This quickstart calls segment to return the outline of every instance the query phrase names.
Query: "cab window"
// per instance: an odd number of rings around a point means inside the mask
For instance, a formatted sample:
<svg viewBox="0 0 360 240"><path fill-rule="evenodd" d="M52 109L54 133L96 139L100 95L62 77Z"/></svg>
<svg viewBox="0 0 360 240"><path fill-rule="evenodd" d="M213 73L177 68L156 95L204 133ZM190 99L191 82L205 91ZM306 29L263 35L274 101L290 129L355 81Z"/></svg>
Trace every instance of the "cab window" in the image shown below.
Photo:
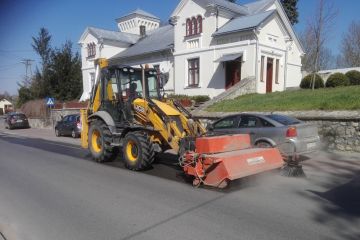
<svg viewBox="0 0 360 240"><path fill-rule="evenodd" d="M158 89L157 78L157 74L156 70L154 70L152 71L147 72L147 75L148 89L149 87L148 92L150 98L157 98L158 96Z"/></svg>

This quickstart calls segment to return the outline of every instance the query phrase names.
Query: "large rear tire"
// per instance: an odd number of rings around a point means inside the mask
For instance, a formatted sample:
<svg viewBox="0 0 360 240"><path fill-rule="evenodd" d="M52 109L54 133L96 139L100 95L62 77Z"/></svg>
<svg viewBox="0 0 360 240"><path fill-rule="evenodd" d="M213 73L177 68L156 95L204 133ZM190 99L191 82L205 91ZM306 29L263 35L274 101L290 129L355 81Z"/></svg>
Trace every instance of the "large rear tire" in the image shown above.
<svg viewBox="0 0 360 240"><path fill-rule="evenodd" d="M128 169L138 171L148 169L154 161L155 157L154 146L146 132L134 131L136 132L130 132L126 135L124 139L123 150L125 165Z"/></svg>
<svg viewBox="0 0 360 240"><path fill-rule="evenodd" d="M99 120L95 120L90 124L88 136L89 149L92 155L94 160L100 163L105 162L113 161L115 158L118 152L116 147L111 146L112 140L112 135L108 127L104 122Z"/></svg>

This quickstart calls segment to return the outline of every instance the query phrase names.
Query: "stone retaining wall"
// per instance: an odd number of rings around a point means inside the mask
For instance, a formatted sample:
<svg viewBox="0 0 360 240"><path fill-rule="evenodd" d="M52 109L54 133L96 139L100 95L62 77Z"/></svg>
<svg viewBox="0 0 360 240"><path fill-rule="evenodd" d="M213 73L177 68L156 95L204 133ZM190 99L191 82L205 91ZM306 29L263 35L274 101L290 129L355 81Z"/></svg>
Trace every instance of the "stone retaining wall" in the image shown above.
<svg viewBox="0 0 360 240"><path fill-rule="evenodd" d="M319 120L317 121L307 121L317 125L319 130L319 134L321 137L324 143L330 150L345 151L360 152L360 132L359 121L331 121L327 120L325 121Z"/></svg>
<svg viewBox="0 0 360 240"><path fill-rule="evenodd" d="M46 128L50 129L55 127L56 123L56 122L61 120L61 116L65 116L71 114L80 114L80 109L53 109L55 110L51 110L50 116L46 118L28 118L30 126L30 127L35 128Z"/></svg>
<svg viewBox="0 0 360 240"><path fill-rule="evenodd" d="M28 118L29 124L31 128L46 128L51 129L52 127L52 122L50 118Z"/></svg>
<svg viewBox="0 0 360 240"><path fill-rule="evenodd" d="M321 139L325 147L329 150L343 151L356 152L360 152L360 111L335 111L331 112L323 111L305 111L301 112L272 112L275 114L282 114L294 117L310 123L316 124L318 128ZM209 113L203 111L194 115L198 118L206 125L215 120L228 115L237 114L235 113ZM268 112L263 114L269 114Z"/></svg>

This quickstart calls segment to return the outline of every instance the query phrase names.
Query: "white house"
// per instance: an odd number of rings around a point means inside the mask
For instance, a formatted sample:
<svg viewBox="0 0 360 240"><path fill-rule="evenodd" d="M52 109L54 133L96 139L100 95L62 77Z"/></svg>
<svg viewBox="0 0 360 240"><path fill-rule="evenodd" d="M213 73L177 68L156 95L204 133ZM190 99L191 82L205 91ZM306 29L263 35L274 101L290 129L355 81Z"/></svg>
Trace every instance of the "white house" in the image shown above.
<svg viewBox="0 0 360 240"><path fill-rule="evenodd" d="M5 99L1 99L0 102L0 115L1 115L13 110L13 106L11 102Z"/></svg>
<svg viewBox="0 0 360 240"><path fill-rule="evenodd" d="M282 91L290 87L298 87L301 80L301 56L305 53L293 29L279 0L261 0L246 4L237 4L224 0L181 0L171 15L168 25L160 26L160 19L151 14L139 9L117 20L119 31L110 31L89 27L84 32L79 42L82 47L82 53L84 92L81 100L87 100L94 74L93 60L99 57L107 57L111 63L118 64L136 65L146 63L152 64L163 72L168 74L168 81L164 89L177 94L216 96L244 79L250 79L255 82L253 91L260 93Z"/></svg>

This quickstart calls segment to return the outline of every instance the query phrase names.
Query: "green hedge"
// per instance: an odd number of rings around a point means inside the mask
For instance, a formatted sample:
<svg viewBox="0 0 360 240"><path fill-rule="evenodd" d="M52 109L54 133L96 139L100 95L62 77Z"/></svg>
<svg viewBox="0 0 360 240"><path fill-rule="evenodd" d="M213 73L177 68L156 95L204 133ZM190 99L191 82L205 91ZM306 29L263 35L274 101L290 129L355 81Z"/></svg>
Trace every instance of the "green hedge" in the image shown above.
<svg viewBox="0 0 360 240"><path fill-rule="evenodd" d="M360 72L355 70L351 70L353 71L350 71L345 74L348 78L350 82L350 85L360 85Z"/></svg>
<svg viewBox="0 0 360 240"><path fill-rule="evenodd" d="M210 97L206 95L200 95L190 96L182 94L170 94L168 97L168 98L178 100L192 100L196 102L194 103L200 103L205 102L211 99L210 98Z"/></svg>
<svg viewBox="0 0 360 240"><path fill-rule="evenodd" d="M305 89L311 89L312 87L313 74L310 74L303 78L300 84L300 88ZM315 74L315 89L319 88L323 88L324 86L324 82L321 76L317 74Z"/></svg>
<svg viewBox="0 0 360 240"><path fill-rule="evenodd" d="M339 73L335 73L331 75L330 75L326 82L326 87L331 87L348 86L350 84L349 79L345 74Z"/></svg>

